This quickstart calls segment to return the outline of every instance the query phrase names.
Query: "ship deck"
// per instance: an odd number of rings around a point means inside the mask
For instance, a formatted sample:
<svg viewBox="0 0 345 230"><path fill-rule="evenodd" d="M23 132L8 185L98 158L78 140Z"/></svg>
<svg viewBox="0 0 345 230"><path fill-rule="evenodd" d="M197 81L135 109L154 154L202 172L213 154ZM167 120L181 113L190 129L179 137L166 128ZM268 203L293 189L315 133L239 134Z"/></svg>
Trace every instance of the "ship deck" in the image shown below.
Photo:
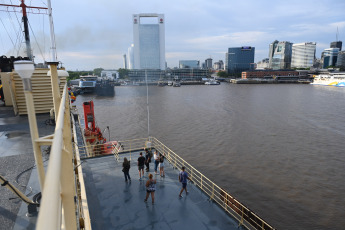
<svg viewBox="0 0 345 230"><path fill-rule="evenodd" d="M155 175L153 170L154 164L150 164L150 173L152 173L157 181L155 196L155 204L151 203L151 196L145 204L144 200L146 195L145 183L148 178L148 173L146 172L143 180L139 180L139 175L137 167L137 159L139 156L139 151L131 154L121 154L120 162L116 161L113 155L103 157L84 159L82 164L86 190L90 214L92 229L196 229L200 230L205 229L239 229L237 222L224 211L215 203L211 201L204 193L189 181L187 187L189 194L183 193L183 197L179 199L179 193L181 189L181 185L178 180L178 170L173 168L166 160L165 165L165 177L160 177L160 175ZM122 163L125 156L129 159L131 158L131 166L130 170L131 182L126 182L122 170Z"/></svg>

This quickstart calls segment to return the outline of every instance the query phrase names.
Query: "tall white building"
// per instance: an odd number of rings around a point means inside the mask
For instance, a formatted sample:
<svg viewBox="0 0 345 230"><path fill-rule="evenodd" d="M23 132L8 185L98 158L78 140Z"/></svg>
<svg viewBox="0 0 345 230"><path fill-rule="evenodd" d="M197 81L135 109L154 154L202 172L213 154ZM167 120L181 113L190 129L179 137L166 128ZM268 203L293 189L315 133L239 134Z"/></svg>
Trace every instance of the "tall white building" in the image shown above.
<svg viewBox="0 0 345 230"><path fill-rule="evenodd" d="M132 45L128 48L127 61L128 69L134 69L134 44L130 44Z"/></svg>
<svg viewBox="0 0 345 230"><path fill-rule="evenodd" d="M294 68L308 68L313 66L315 58L316 46L316 42L306 42L304 43L297 43L292 45L292 52L291 67Z"/></svg>
<svg viewBox="0 0 345 230"><path fill-rule="evenodd" d="M165 23L164 14L156 14L153 13L149 14L133 14L133 29L134 51L134 64L133 69L158 69L165 70ZM147 23L141 22L142 17L143 19L148 17L157 19L156 23L151 22Z"/></svg>

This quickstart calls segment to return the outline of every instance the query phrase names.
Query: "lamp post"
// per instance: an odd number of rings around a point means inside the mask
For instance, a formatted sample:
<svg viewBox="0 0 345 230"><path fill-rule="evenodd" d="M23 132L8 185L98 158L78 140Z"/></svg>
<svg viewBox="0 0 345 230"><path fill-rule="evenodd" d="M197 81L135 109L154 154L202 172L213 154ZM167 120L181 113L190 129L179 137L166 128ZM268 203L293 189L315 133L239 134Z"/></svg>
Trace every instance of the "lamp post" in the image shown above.
<svg viewBox="0 0 345 230"><path fill-rule="evenodd" d="M32 92L31 78L34 71L34 63L31 61L20 60L22 61L14 61L14 69L22 79L26 102L27 107L27 111L30 129L31 138L33 147L34 155L38 171L40 185L41 191L43 191L45 174L44 173L44 169L41 150L39 145L37 141L39 136L35 111Z"/></svg>

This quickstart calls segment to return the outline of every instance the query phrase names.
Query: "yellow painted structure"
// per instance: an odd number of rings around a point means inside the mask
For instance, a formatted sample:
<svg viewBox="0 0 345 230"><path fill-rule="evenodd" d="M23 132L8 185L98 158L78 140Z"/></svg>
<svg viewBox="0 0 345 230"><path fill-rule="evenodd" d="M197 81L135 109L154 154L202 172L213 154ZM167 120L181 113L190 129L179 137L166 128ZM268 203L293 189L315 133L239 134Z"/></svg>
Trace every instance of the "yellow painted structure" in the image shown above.
<svg viewBox="0 0 345 230"><path fill-rule="evenodd" d="M49 113L52 108L54 108L52 92L52 88L51 77L46 74L51 69L35 69L31 79L32 85L32 91L36 113ZM18 74L15 72L8 73L1 73L1 78L4 86L3 87L6 106L13 106L15 114L26 115L27 113L25 98L22 81ZM63 88L66 82L66 77L60 79L59 89L60 91L60 95L62 94Z"/></svg>

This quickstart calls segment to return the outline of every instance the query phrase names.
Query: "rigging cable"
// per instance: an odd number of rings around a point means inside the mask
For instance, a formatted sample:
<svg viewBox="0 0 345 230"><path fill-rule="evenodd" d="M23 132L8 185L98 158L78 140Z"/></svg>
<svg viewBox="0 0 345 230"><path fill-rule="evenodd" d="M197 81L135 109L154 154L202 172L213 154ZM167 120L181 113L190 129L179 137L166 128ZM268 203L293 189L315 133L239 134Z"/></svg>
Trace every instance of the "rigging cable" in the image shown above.
<svg viewBox="0 0 345 230"><path fill-rule="evenodd" d="M1 18L0 19L0 20L9 37L11 41L13 46L15 47L14 43L6 28Z"/></svg>
<svg viewBox="0 0 345 230"><path fill-rule="evenodd" d="M17 36L16 43L15 43L16 45L18 41L19 46L17 52L17 56L19 56L19 54L21 46L21 42L20 42L22 38L19 37L24 35L20 32L23 31L22 25L16 13L13 14L16 16L17 22L19 26L20 30L18 31ZM13 6L12 0L10 1Z"/></svg>
<svg viewBox="0 0 345 230"><path fill-rule="evenodd" d="M16 36L16 42L14 44L14 50L17 51L17 55L18 57L19 49L20 48L16 49L18 43L19 44L20 44L20 40L19 37L21 33L20 32L19 30L17 33L16 28L16 27L13 21L11 14L9 12L8 10L7 12L9 20L12 25L13 30Z"/></svg>
<svg viewBox="0 0 345 230"><path fill-rule="evenodd" d="M38 43L35 35L33 30L32 29L31 25L28 19L28 23L31 31L34 37L34 38L39 50L44 61L45 62L46 61L41 49L39 44Z"/></svg>

